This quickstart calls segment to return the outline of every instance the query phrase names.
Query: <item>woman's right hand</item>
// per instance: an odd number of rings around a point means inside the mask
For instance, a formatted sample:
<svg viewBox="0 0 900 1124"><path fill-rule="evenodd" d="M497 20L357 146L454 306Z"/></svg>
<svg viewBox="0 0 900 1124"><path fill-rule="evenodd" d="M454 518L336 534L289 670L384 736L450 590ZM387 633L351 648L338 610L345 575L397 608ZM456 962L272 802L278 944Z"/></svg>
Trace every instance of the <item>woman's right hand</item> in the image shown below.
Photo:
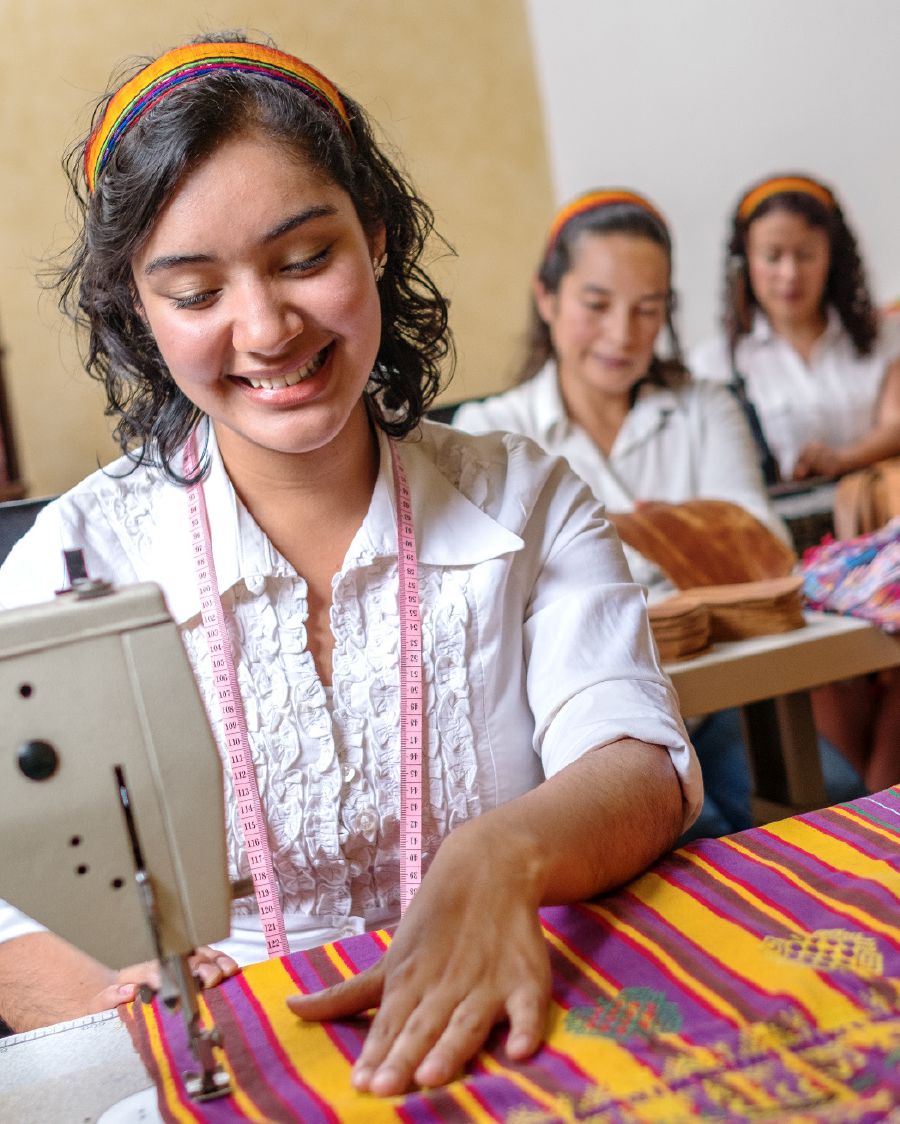
<svg viewBox="0 0 900 1124"><path fill-rule="evenodd" d="M159 962L154 960L126 967L113 974L109 983L91 998L88 1013L98 1013L135 1000L142 986L146 986L155 991L159 989L161 981ZM189 958L189 968L203 990L216 986L226 978L236 973L239 969L237 962L221 951L209 946L200 946Z"/></svg>

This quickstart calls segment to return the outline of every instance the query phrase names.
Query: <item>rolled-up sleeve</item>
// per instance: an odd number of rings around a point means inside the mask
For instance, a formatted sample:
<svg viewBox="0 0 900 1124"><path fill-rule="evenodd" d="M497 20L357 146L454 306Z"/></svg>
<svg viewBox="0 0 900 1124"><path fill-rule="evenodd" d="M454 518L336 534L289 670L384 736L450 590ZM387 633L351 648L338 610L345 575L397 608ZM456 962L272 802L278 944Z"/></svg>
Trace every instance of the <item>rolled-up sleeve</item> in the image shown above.
<svg viewBox="0 0 900 1124"><path fill-rule="evenodd" d="M601 506L584 486L561 477L549 495L548 525L553 531L552 545L532 587L525 627L528 696L535 721L535 742L547 777L554 774L589 750L627 737L662 746L669 754L682 786L685 826L694 821L703 800L700 769L680 714L676 693L660 664L650 629L644 588L632 581L620 543Z"/></svg>

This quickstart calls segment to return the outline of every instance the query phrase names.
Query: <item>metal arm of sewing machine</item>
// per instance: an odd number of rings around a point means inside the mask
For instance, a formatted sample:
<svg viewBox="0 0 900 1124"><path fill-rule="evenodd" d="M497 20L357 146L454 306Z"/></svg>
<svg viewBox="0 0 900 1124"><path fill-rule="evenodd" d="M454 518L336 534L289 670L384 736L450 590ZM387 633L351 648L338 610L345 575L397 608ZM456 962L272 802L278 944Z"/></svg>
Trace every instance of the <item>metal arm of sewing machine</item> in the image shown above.
<svg viewBox="0 0 900 1124"><path fill-rule="evenodd" d="M215 1060L218 1030L201 1026L197 985L188 966L192 951L229 935L231 898L253 891L244 884L232 889L227 876L222 767L184 647L157 586L143 584L115 589L83 576L53 602L0 612L0 844L5 857L0 867L0 896L101 962L117 968L158 958L161 974L160 999L170 1007L180 1005L200 1073L185 1075L189 1094L202 1099L229 1092L228 1079Z"/></svg>

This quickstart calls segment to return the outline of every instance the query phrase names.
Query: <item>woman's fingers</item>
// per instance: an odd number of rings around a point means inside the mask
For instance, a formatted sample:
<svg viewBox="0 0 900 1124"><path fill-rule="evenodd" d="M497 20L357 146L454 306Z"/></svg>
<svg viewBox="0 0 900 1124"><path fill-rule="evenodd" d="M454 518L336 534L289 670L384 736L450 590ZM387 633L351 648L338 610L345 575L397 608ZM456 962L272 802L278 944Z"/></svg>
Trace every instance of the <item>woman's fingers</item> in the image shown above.
<svg viewBox="0 0 900 1124"><path fill-rule="evenodd" d="M85 1014L94 1014L109 1010L125 1003L133 1002L137 998L138 985L131 983L123 983L117 982L110 985L95 995L89 1004Z"/></svg>
<svg viewBox="0 0 900 1124"><path fill-rule="evenodd" d="M383 987L383 972L380 963L358 975L317 993L292 995L287 1000L288 1007L300 1017L312 1021L350 1017L364 1012L378 1005L381 999Z"/></svg>
<svg viewBox="0 0 900 1124"><path fill-rule="evenodd" d="M202 946L194 951L189 961L192 973L200 982L202 987L207 988L218 985L224 979L236 973L239 969L237 962L229 956L210 946Z"/></svg>

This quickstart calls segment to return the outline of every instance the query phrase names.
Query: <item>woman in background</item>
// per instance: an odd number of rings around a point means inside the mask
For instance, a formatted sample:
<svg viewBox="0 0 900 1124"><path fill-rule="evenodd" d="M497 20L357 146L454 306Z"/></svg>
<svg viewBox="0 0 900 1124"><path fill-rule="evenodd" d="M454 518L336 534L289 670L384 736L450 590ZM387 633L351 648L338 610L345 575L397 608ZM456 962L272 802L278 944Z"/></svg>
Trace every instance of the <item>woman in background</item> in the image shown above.
<svg viewBox="0 0 900 1124"><path fill-rule="evenodd" d="M505 428L531 437L547 451L564 456L611 512L632 511L643 499L677 503L696 498L720 499L741 505L784 540L788 534L769 504L757 462L756 449L740 405L726 387L692 379L684 365L673 319L672 240L666 223L655 204L633 191L600 189L587 192L563 207L553 221L533 286L527 350L515 388L481 402L464 403L456 413L453 425L476 432ZM737 711L730 710L706 717L691 733L703 769L706 797L703 810L688 837L726 834L750 826L750 780ZM672 589L656 565L626 546L626 553L635 579L648 586L651 599ZM858 791L859 783L833 751L825 749L829 790L841 794ZM656 354L661 334L668 335L668 359Z"/></svg>
<svg viewBox="0 0 900 1124"><path fill-rule="evenodd" d="M900 452L900 340L887 338L870 296L857 243L832 190L817 180L801 175L780 175L755 184L742 196L732 217L726 268L726 297L723 334L694 350L690 362L696 375L741 383L760 420L765 439L783 479L839 476ZM812 693L816 725L863 777L869 791L877 791L900 781L900 673L895 671L831 684Z"/></svg>
<svg viewBox="0 0 900 1124"><path fill-rule="evenodd" d="M801 175L779 175L755 184L741 198L732 217L727 251L724 329L719 336L695 348L689 359L694 375L729 382L742 380L782 479L802 479L812 476L838 476L900 452L900 340L888 341L880 331L857 243L833 192L819 181Z"/></svg>

